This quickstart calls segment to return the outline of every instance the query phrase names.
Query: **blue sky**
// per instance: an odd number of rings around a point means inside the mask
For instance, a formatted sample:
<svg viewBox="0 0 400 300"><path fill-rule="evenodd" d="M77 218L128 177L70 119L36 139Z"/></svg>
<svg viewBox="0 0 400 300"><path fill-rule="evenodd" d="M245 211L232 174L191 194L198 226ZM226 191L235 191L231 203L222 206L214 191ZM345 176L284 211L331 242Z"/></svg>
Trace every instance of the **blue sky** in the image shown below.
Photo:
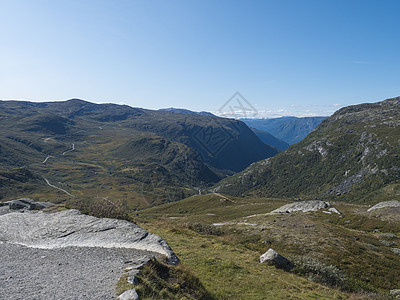
<svg viewBox="0 0 400 300"><path fill-rule="evenodd" d="M177 107L195 110L217 111L238 90L258 112L258 116L272 117L282 115L327 115L344 105L373 102L400 95L400 27L398 20L400 1L338 0L225 1L161 0L157 1L47 0L0 0L0 100L15 99L38 101L61 100L77 98L99 103L104 102L123 103L133 106L155 109L167 107Z"/></svg>

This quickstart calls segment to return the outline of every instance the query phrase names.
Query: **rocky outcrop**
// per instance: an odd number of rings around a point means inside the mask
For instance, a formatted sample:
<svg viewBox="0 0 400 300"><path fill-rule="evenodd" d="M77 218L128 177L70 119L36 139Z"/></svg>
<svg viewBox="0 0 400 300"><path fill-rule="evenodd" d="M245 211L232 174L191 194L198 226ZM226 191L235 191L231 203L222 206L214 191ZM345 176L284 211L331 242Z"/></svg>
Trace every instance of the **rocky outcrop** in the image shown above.
<svg viewBox="0 0 400 300"><path fill-rule="evenodd" d="M50 249L68 247L92 247L115 248L129 248L152 252L156 254L166 256L169 263L176 264L179 260L166 242L158 236L150 233L138 226L128 221L104 218L98 218L82 214L77 210L65 210L65 211L54 213L49 213L29 211L24 213L14 212L0 216L0 240L9 243L22 245L35 248Z"/></svg>
<svg viewBox="0 0 400 300"><path fill-rule="evenodd" d="M325 209L331 207L330 203L323 201L316 200L313 200L309 201L303 201L291 203L285 205L271 212L271 214L289 213L296 212L304 212L317 211L321 209Z"/></svg>
<svg viewBox="0 0 400 300"><path fill-rule="evenodd" d="M38 210L46 208L54 204L50 202L36 202L32 199L28 198L20 198L22 199L13 200L6 202L3 203L3 205L8 205L10 209L14 210L23 209L34 210Z"/></svg>
<svg viewBox="0 0 400 300"><path fill-rule="evenodd" d="M291 261L279 254L271 248L266 252L260 256L260 263L265 263L269 265L273 265L277 267L278 268L286 270L290 270L294 268L294 264Z"/></svg>
<svg viewBox="0 0 400 300"><path fill-rule="evenodd" d="M400 201L394 200L391 201L381 202L375 205L368 209L368 212L378 209L389 208L396 207L400 207Z"/></svg>

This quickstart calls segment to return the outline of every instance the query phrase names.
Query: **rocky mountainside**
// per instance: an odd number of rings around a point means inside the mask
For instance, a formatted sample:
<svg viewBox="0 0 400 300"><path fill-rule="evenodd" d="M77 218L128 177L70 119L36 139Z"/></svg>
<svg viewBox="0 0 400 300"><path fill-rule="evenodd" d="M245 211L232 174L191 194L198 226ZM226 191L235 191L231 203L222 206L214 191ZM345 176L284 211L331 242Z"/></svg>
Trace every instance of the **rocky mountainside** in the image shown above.
<svg viewBox="0 0 400 300"><path fill-rule="evenodd" d="M242 170L255 161L275 155L278 151L273 147L264 144L257 137L243 122L208 115L188 114L165 111L155 111L114 104L96 104L76 99L67 101L39 103L16 101L0 101L0 200L7 200L16 197L32 197L36 194L38 200L45 197L50 200L61 201L68 199L123 198L133 207L140 207L180 199L216 182L227 174L232 174Z"/></svg>
<svg viewBox="0 0 400 300"><path fill-rule="evenodd" d="M222 181L217 186L216 191L234 195L249 195L310 198L332 198L350 201L367 202L377 202L382 199L400 199L400 97L372 104L365 104L346 107L341 109L324 121L302 141L274 157L253 164L244 171Z"/></svg>
<svg viewBox="0 0 400 300"><path fill-rule="evenodd" d="M303 139L327 117L281 117L282 118L260 119L242 119L248 126L253 127L260 130L266 131L271 134L275 137L286 142L290 145L297 143Z"/></svg>

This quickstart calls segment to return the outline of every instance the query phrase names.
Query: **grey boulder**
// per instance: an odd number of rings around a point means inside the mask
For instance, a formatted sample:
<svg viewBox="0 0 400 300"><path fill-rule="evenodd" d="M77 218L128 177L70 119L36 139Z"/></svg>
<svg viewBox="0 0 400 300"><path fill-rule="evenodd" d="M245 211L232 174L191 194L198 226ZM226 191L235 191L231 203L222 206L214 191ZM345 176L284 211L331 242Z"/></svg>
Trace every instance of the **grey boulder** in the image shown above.
<svg viewBox="0 0 400 300"><path fill-rule="evenodd" d="M139 299L139 297L135 289L130 289L121 294L118 298L120 300L135 300Z"/></svg>
<svg viewBox="0 0 400 300"><path fill-rule="evenodd" d="M291 261L279 254L271 248L266 252L260 256L260 263L265 263L269 265L273 265L278 268L286 270L290 270L294 268L294 264Z"/></svg>

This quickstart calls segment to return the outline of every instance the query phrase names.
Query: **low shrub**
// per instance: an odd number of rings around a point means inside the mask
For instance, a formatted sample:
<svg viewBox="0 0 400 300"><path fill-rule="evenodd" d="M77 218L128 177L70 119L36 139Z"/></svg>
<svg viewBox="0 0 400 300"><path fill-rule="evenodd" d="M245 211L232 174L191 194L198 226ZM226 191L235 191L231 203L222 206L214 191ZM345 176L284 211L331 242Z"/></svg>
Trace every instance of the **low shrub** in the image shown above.
<svg viewBox="0 0 400 300"><path fill-rule="evenodd" d="M315 282L334 287L338 287L342 289L346 289L346 278L336 266L331 265L327 265L314 258L302 256L298 256L292 259L295 265L293 272L299 275L304 276Z"/></svg>
<svg viewBox="0 0 400 300"><path fill-rule="evenodd" d="M217 226L200 223L190 223L186 225L189 229L198 233L204 234L213 235L219 236L224 234L224 232L222 229L215 227Z"/></svg>
<svg viewBox="0 0 400 300"><path fill-rule="evenodd" d="M303 256L298 256L290 258L294 262L295 268L291 271L301 276L307 277L309 280L329 286L338 288L343 291L351 292L356 293L370 293L376 295L377 289L371 285L362 281L357 278L353 277L349 277L344 274L335 266L331 265L327 265L314 258Z"/></svg>
<svg viewBox="0 0 400 300"><path fill-rule="evenodd" d="M72 205L72 207L77 209L81 211L82 213L101 218L108 218L121 219L129 221L132 221L131 217L129 216L128 209L125 203L118 200L117 201L113 201L103 198L87 201L82 200L77 202Z"/></svg>

